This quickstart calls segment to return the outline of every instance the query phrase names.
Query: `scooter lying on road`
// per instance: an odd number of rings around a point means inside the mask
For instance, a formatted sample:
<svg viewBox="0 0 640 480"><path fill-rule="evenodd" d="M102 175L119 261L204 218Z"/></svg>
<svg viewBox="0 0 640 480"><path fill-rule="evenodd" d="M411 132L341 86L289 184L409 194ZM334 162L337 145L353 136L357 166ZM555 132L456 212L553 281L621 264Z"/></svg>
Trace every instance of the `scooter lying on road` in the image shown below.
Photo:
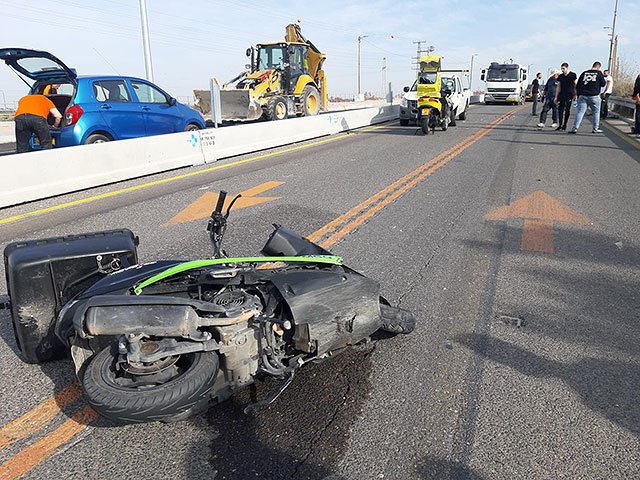
<svg viewBox="0 0 640 480"><path fill-rule="evenodd" d="M181 420L226 399L238 388L251 384L256 378L275 377L282 382L268 397L247 407L246 411L271 403L289 386L299 368L371 337L378 329L394 333L410 333L416 322L409 311L390 306L379 294L379 284L342 264L343 260L285 227L276 225L262 251L265 257L227 258L221 246L233 200L223 215L226 193L221 191L207 227L213 248L213 259L190 261L162 261L138 264L137 239L130 230L117 230L40 240L12 243L5 248L4 257L14 331L23 359L32 364L63 357L69 350L90 405L103 416L120 423Z"/></svg>

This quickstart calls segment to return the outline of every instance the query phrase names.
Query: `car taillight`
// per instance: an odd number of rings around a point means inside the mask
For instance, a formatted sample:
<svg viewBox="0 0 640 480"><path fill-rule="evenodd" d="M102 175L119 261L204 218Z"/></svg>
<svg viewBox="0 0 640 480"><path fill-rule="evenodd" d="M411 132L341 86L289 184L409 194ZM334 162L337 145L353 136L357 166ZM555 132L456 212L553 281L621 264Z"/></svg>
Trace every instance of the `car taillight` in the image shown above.
<svg viewBox="0 0 640 480"><path fill-rule="evenodd" d="M85 111L78 105L74 105L69 107L66 113L65 125L71 125L77 122Z"/></svg>

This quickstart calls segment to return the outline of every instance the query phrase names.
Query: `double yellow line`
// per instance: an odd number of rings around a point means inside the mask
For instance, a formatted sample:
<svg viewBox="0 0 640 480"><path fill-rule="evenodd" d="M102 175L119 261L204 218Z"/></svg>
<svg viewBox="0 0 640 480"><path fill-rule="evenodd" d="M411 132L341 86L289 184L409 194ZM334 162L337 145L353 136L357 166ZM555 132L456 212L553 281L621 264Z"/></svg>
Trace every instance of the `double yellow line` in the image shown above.
<svg viewBox="0 0 640 480"><path fill-rule="evenodd" d="M367 199L308 236L311 241L318 242L325 248L329 248L362 225L385 207L393 202L479 140L501 123L524 107L520 107L505 114L457 144ZM13 480L19 478L44 461L98 419L98 414L88 406L79 406L79 410L59 427L39 440L23 449L0 466L0 480ZM82 396L81 386L74 383L43 402L22 416L0 429L0 451L12 444L33 435L45 426L65 409L79 403ZM264 155L258 158L264 158L271 155ZM201 171L194 174L205 173Z"/></svg>

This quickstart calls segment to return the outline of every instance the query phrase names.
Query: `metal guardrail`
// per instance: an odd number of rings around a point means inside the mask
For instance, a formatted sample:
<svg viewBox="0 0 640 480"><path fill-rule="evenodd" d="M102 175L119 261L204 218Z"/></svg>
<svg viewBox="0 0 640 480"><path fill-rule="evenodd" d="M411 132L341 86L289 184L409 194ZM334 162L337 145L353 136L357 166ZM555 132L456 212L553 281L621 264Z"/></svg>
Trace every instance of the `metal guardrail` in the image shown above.
<svg viewBox="0 0 640 480"><path fill-rule="evenodd" d="M634 101L627 97L623 97L611 96L608 100L611 110L619 115L624 118L632 119L634 118L636 105Z"/></svg>

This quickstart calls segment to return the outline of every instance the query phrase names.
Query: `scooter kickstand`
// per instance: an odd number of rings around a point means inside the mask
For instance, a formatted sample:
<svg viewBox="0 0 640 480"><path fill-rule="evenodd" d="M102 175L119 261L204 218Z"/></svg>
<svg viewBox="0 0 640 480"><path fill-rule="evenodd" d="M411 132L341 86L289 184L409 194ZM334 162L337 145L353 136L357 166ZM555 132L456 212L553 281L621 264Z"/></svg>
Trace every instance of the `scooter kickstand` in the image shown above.
<svg viewBox="0 0 640 480"><path fill-rule="evenodd" d="M295 374L295 369L292 369L284 380L277 389L273 390L266 399L247 405L244 409L244 413L247 414L262 407L267 406L273 403L284 391L292 382Z"/></svg>

